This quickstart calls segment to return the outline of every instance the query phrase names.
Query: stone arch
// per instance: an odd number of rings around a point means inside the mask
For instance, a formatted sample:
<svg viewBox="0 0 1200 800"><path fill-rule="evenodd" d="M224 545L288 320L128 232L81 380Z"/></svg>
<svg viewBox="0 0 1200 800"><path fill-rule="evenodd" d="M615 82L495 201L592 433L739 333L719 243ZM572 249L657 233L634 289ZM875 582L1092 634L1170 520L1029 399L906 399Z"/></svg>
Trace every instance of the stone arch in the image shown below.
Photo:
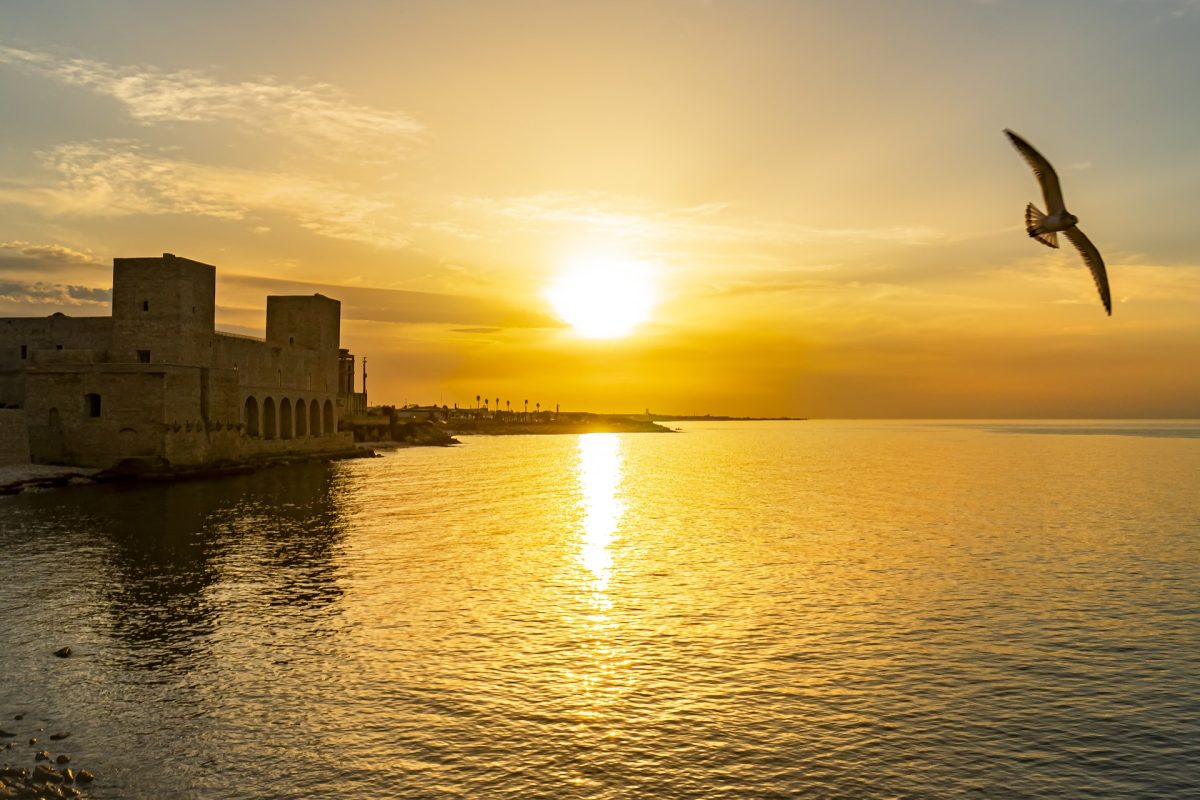
<svg viewBox="0 0 1200 800"><path fill-rule="evenodd" d="M323 430L326 435L335 433L337 429L335 424L333 406L332 401L327 399L324 403L323 412Z"/></svg>
<svg viewBox="0 0 1200 800"><path fill-rule="evenodd" d="M285 439L291 439L294 432L292 406L290 399L285 397L280 402L279 406L280 438Z"/></svg>
<svg viewBox="0 0 1200 800"><path fill-rule="evenodd" d="M295 402L295 436L299 438L307 436L307 425L308 421L305 401L302 397Z"/></svg>
<svg viewBox="0 0 1200 800"><path fill-rule="evenodd" d="M267 397L263 403L263 437L266 439L275 439L277 435L276 408L275 403L272 397Z"/></svg>
<svg viewBox="0 0 1200 800"><path fill-rule="evenodd" d="M311 436L319 436L322 434L321 423L321 410L319 400L313 400L309 406L309 432Z"/></svg>
<svg viewBox="0 0 1200 800"><path fill-rule="evenodd" d="M244 431L246 436L255 437L260 436L259 412L258 402L254 396L248 396L245 401L243 413Z"/></svg>

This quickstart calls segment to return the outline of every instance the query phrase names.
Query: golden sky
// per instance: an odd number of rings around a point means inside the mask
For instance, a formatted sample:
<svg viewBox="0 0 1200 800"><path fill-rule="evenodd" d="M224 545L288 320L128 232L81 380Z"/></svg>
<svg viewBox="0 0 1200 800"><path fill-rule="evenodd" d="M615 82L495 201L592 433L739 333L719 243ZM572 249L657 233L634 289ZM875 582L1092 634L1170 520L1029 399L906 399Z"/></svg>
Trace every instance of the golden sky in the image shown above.
<svg viewBox="0 0 1200 800"><path fill-rule="evenodd" d="M1200 4L1178 0L826 2L536 2L99 4L0 2L0 315L106 314L112 258L171 252L218 266L218 328L261 336L266 294L321 292L343 300L343 345L370 359L371 402L473 404L475 395L566 409L835 417L1028 417L1200 416L1200 227L1194 223L1200 174L1200 107L1193 101L1200 64ZM1021 230L1025 202L1043 203L1033 176L1000 131L1021 132L1058 167L1068 205L1107 260L1115 310L1107 318L1077 253L1036 245ZM651 284L655 301L645 321L615 339L589 339L559 319L547 291L579 264ZM582 293L600 321L631 310L643 299L633 286L611 298L595 285Z"/></svg>

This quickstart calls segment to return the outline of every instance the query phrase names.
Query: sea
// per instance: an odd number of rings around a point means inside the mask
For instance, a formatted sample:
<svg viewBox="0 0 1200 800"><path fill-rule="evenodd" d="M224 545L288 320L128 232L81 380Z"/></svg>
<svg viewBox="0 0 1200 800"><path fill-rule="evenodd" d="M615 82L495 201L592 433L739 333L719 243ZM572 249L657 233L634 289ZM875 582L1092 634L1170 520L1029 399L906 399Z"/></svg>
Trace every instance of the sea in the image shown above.
<svg viewBox="0 0 1200 800"><path fill-rule="evenodd" d="M1200 421L823 421L783 422L677 422L678 433L464 437L461 447L394 449L375 459L290 465L247 475L156 484L92 485L0 497L0 731L0 763L30 766L41 748L95 774L88 798L1200 798Z"/></svg>

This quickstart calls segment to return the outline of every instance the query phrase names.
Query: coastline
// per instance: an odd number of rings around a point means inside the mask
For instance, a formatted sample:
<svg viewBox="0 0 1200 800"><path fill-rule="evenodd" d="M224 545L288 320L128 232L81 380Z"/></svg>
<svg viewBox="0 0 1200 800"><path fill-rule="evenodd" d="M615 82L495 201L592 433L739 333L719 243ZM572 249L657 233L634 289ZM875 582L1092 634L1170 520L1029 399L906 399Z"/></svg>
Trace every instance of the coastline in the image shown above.
<svg viewBox="0 0 1200 800"><path fill-rule="evenodd" d="M545 435L599 433L676 433L670 428L651 421L617 417L603 417L581 421L523 422L499 421L487 419L456 419L446 423L446 431L452 435Z"/></svg>
<svg viewBox="0 0 1200 800"><path fill-rule="evenodd" d="M97 483L148 481L157 482L247 474L271 467L307 461L327 461L378 457L376 451L420 447L454 446L462 443L453 437L460 435L560 435L594 433L674 433L678 432L657 422L615 416L573 420L526 422L499 421L492 419L458 419L444 425L427 422L403 425L396 440L381 439L356 442L354 449L315 453L262 456L236 462L224 462L195 467L175 467L154 461L130 461L109 469L37 464L17 464L0 466L0 496Z"/></svg>
<svg viewBox="0 0 1200 800"><path fill-rule="evenodd" d="M0 495L11 494L18 494L25 491L37 491L70 485L94 483L94 477L100 470L91 468L33 464L12 464L0 466Z"/></svg>
<svg viewBox="0 0 1200 800"><path fill-rule="evenodd" d="M373 448L356 446L352 449L318 453L278 455L267 458L260 457L242 462L224 462L200 466L174 467L148 462L128 462L108 470L80 467L32 464L9 465L0 467L0 496L97 483L138 482L162 482L253 473L276 466L313 461L332 461L362 458L373 458L379 456Z"/></svg>

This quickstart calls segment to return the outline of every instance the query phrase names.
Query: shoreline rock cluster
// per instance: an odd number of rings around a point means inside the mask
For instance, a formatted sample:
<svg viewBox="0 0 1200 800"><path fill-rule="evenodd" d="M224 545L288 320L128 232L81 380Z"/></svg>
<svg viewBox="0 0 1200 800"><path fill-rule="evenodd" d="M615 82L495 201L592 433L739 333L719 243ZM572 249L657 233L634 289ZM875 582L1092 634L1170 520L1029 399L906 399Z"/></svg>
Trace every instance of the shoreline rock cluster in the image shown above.
<svg viewBox="0 0 1200 800"><path fill-rule="evenodd" d="M53 754L42 746L40 738L45 729L39 725L28 738L28 748L32 750L33 766L15 766L5 763L0 767L0 798L22 800L61 800L65 798L85 797L83 789L96 778L89 770L70 767L71 757L66 753ZM6 740L1 750L6 754L20 750L16 740L25 736L0 728L0 740ZM49 741L60 742L70 737L70 732L56 732L47 737ZM25 714L17 714L12 718L18 722L24 718Z"/></svg>
<svg viewBox="0 0 1200 800"><path fill-rule="evenodd" d="M198 467L172 467L164 461L144 459L131 459L107 470L73 467L34 464L0 467L0 495L18 494L29 491L41 491L75 485L132 481L172 481L253 473L269 467L312 461L329 461L373 457L377 455L372 449L357 447L342 450L316 453L283 454L251 459L246 461L217 463Z"/></svg>
<svg viewBox="0 0 1200 800"><path fill-rule="evenodd" d="M0 494L16 494L26 491L38 491L79 484L91 483L98 470L85 468L32 464L0 465Z"/></svg>

